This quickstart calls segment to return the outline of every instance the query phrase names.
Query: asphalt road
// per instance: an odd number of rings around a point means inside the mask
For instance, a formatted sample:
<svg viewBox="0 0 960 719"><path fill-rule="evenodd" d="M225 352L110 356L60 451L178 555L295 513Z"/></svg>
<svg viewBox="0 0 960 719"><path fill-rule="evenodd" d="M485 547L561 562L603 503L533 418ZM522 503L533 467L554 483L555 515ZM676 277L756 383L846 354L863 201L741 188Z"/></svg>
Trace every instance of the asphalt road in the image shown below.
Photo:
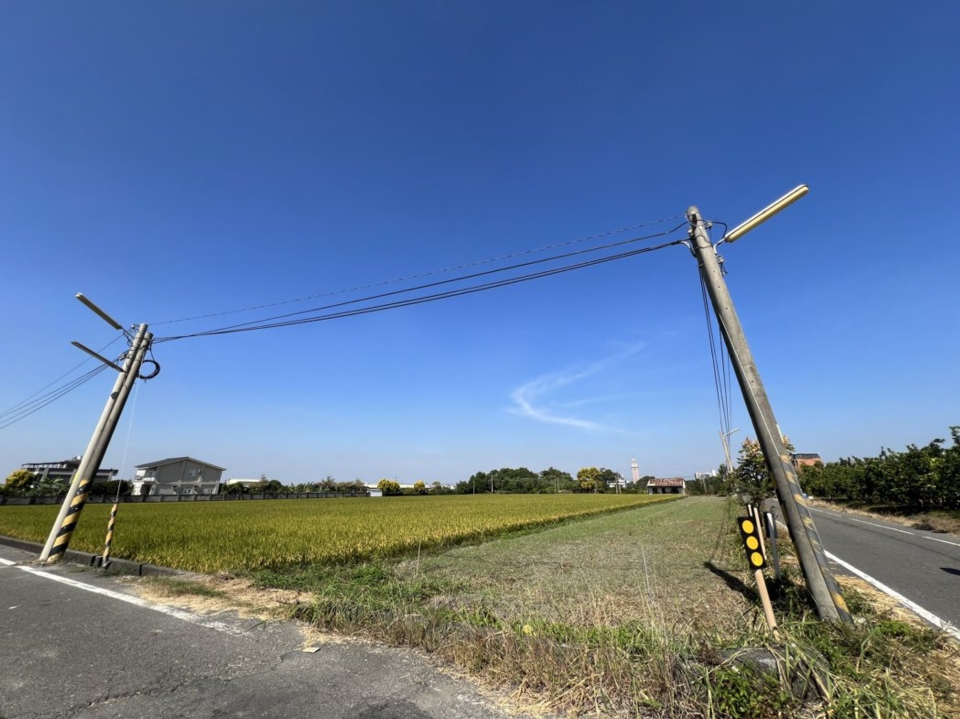
<svg viewBox="0 0 960 719"><path fill-rule="evenodd" d="M824 547L838 572L855 573L853 569L865 574L916 604L922 609L956 628L960 626L960 537L914 529L884 520L815 508L811 509Z"/></svg>
<svg viewBox="0 0 960 719"><path fill-rule="evenodd" d="M0 719L100 719L248 717L314 719L505 719L507 715L491 705L471 684L439 672L414 653L351 643L323 643L315 653L303 652L304 640L296 624L202 617L136 599L125 582L67 564L53 569L24 569L14 564L34 559L33 555L0 545Z"/></svg>

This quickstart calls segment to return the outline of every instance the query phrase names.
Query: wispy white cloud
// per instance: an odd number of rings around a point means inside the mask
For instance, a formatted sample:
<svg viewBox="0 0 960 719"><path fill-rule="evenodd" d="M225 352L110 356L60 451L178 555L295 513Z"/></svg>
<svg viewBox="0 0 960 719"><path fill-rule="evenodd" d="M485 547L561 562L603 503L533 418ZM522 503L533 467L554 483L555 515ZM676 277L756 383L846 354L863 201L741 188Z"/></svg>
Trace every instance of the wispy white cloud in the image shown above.
<svg viewBox="0 0 960 719"><path fill-rule="evenodd" d="M638 343L626 347L604 358L589 364L572 365L554 372L541 375L525 383L511 393L513 404L509 409L513 413L543 422L571 426L593 431L602 431L625 432L625 430L588 419L569 414L568 410L580 406L612 399L609 395L591 398L581 398L561 403L553 402L550 398L562 389L595 375L602 373L613 365L638 352L646 345Z"/></svg>

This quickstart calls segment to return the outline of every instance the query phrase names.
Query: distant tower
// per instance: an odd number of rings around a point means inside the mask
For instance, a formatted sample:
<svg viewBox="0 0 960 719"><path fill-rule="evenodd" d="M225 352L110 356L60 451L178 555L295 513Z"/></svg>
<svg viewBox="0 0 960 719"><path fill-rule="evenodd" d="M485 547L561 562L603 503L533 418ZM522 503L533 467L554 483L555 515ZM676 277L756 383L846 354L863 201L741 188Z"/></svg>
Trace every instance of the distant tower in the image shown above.
<svg viewBox="0 0 960 719"><path fill-rule="evenodd" d="M633 483L637 483L640 479L639 468L637 460L634 457L631 461L631 465L632 479Z"/></svg>

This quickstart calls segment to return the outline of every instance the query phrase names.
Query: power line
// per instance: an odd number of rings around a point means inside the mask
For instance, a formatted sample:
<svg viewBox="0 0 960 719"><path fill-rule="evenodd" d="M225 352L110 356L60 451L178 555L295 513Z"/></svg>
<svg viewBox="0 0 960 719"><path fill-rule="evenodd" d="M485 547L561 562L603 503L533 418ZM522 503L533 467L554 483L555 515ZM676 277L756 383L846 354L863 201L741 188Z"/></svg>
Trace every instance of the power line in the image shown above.
<svg viewBox="0 0 960 719"><path fill-rule="evenodd" d="M0 426L0 431L22 420L66 395L92 379L108 368L106 365L99 365L94 369L40 398L23 407L13 415L12 419L8 416L6 422Z"/></svg>
<svg viewBox="0 0 960 719"><path fill-rule="evenodd" d="M516 264L429 283L402 289L288 313L218 328L219 330L234 329L306 314L369 301L430 288L459 282L508 271L568 258L602 250L618 247L667 235L686 225L682 224L670 230L608 244Z"/></svg>
<svg viewBox="0 0 960 719"><path fill-rule="evenodd" d="M681 224L667 231L576 251L470 274L411 287L298 311L223 327L183 336L192 336L237 329L282 319L370 301L453 283L461 282L476 278L568 258L588 253L621 246L668 235L685 225ZM159 342L168 338L161 338Z"/></svg>
<svg viewBox="0 0 960 719"><path fill-rule="evenodd" d="M35 392L17 404L12 406L0 413L0 420L9 415L17 413L45 400L50 396L60 391L63 387L59 387L47 393L37 397L43 390L53 385L60 380L68 376L85 364L91 361L92 357L88 357L60 376ZM119 335L102 347L99 352L103 352L125 335Z"/></svg>
<svg viewBox="0 0 960 719"><path fill-rule="evenodd" d="M158 338L156 342L274 328L336 319L436 301L511 285L641 254L677 244L679 241L622 253L565 266L473 286L349 310L288 320L286 318L317 312L469 280L493 274L573 257L668 235L686 224L684 223L667 231L529 261L403 289L215 329L178 336ZM386 285L509 259L622 233L629 230L668 222L681 216L675 216L498 257L347 290L343 290L249 308L233 310L166 322L171 323L241 312L266 307L292 303L323 296L341 294L362 289ZM39 394L90 361L87 358L19 403L0 413L0 430L11 426L58 400L92 379L107 367L101 366L44 394ZM102 352L124 336L125 332L98 350Z"/></svg>
<svg viewBox="0 0 960 719"><path fill-rule="evenodd" d="M702 275L698 273L699 277L706 323L715 389L717 400L721 435L726 435L730 434L731 416L731 385L728 353L723 352L725 345L723 336L718 325L717 332L719 337L715 339L712 317L709 307L706 285ZM727 357L725 362L718 354L718 345L720 353Z"/></svg>
<svg viewBox="0 0 960 719"><path fill-rule="evenodd" d="M331 291L293 299L183 318L149 323L153 326L183 322L245 312L304 301L354 292L397 283L409 281L515 258L557 248L619 234L641 228L681 219L681 214L654 221L637 224L597 234L486 259L403 277L341 290Z"/></svg>
<svg viewBox="0 0 960 719"><path fill-rule="evenodd" d="M176 336L158 338L154 342L164 342L204 336L213 336L306 324L367 314L436 301L498 288L555 275L647 253L682 244L685 240L675 240L659 245L636 249L616 254L550 269L467 287L360 308L316 316L283 321L273 321L280 318L269 318L260 321L264 324L247 323L240 325ZM338 305L305 311L312 312L331 308ZM469 276L474 277L492 272L491 271ZM517 266L534 264L542 261L537 261ZM424 286L435 286L449 281ZM461 281L467 278L457 278Z"/></svg>
<svg viewBox="0 0 960 719"><path fill-rule="evenodd" d="M12 406L0 413L0 419L26 405L31 400L46 389L62 379L68 376L78 369L92 360L90 356L79 363L66 372L42 387L19 403ZM102 353L108 348L122 338L124 335L120 334L97 351Z"/></svg>

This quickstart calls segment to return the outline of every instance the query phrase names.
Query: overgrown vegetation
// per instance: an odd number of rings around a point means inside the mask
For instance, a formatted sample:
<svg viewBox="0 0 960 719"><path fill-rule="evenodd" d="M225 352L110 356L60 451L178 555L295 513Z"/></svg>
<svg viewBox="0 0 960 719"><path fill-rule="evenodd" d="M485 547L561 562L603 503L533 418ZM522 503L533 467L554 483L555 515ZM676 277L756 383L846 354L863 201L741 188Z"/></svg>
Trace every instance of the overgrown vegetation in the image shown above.
<svg viewBox="0 0 960 719"><path fill-rule="evenodd" d="M786 717L913 719L960 716L960 661L956 644L931 630L877 610L847 584L846 600L857 621L853 626L818 622L786 543L782 547L784 578L769 585L781 634L777 641L765 629L751 573L747 569L733 519L737 508L731 500L704 496L559 521L501 525L454 542L432 541L412 519L433 503L447 516L457 502L497 516L528 502L587 502L596 510L639 497L604 495L489 497L253 503L237 533L225 536L218 525L224 517L207 506L135 507L164 523L179 515L200 518L210 529L209 541L162 533L162 541L172 553L219 545L250 553L277 546L279 519L295 527L335 527L344 518L297 508L359 505L385 514L364 514L363 531L374 535L392 512L411 536L388 553L332 555L322 546L317 559L247 565L244 575L283 600L278 615L302 620L321 628L422 650L542 708L578 715L734 719ZM222 575L200 583L167 578L160 580L165 595L225 606L236 578ZM40 524L45 531L54 508L12 507L0 511L0 525L9 518L49 513ZM776 664L773 673L759 670L756 655ZM252 609L256 602L246 595L234 605ZM243 534L260 542L233 546Z"/></svg>
<svg viewBox="0 0 960 719"><path fill-rule="evenodd" d="M935 439L922 448L911 444L902 453L884 448L877 457L860 458L852 457L822 465L804 467L801 474L801 483L809 494L822 498L841 499L911 509L937 509L960 510L960 427L950 427L953 444L949 447L944 447L945 439Z"/></svg>
<svg viewBox="0 0 960 719"><path fill-rule="evenodd" d="M957 647L933 631L874 611L857 592L847 588L847 601L858 620L853 626L819 623L787 551L784 578L770 585L782 636L777 642L765 631L756 594L735 533L732 502L706 497L644 508L464 547L388 560L253 573L261 586L307 591L310 598L293 603L287 614L325 629L367 636L391 644L417 647L551 709L605 716L751 718L828 716L920 719L959 715ZM741 655L745 647L773 650L779 664L776 673L761 673Z"/></svg>

